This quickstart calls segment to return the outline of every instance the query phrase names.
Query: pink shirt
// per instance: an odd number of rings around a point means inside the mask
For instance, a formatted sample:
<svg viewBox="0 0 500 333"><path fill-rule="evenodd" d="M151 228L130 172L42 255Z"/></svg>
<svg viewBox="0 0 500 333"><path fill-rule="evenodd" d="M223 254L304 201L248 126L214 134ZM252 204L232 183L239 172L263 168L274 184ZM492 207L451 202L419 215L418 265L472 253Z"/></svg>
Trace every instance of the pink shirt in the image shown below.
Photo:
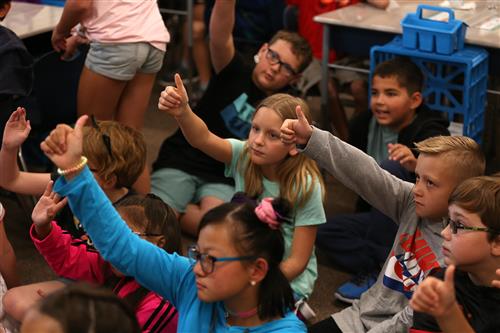
<svg viewBox="0 0 500 333"><path fill-rule="evenodd" d="M148 42L158 49L166 51L166 43L170 41L170 36L165 26L157 5L157 1L153 0L93 0L92 5L92 13L81 22L86 30L86 35L89 40L104 43L119 43Z"/></svg>

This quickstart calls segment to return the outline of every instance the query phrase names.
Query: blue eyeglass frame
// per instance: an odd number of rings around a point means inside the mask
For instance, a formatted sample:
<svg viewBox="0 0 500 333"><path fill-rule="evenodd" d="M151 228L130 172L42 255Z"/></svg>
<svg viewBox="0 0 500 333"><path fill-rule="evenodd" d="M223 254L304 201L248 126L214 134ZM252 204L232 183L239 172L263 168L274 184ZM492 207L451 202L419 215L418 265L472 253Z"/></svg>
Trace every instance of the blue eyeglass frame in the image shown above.
<svg viewBox="0 0 500 333"><path fill-rule="evenodd" d="M198 262L199 260L202 269L204 273L209 274L213 273L215 269L215 262L224 262L237 261L252 260L258 258L255 256L250 256L228 257L215 257L211 255L205 253L201 253L196 245L191 245L188 249L188 258L189 258ZM208 261L210 269L206 268L207 263L206 259L210 259Z"/></svg>

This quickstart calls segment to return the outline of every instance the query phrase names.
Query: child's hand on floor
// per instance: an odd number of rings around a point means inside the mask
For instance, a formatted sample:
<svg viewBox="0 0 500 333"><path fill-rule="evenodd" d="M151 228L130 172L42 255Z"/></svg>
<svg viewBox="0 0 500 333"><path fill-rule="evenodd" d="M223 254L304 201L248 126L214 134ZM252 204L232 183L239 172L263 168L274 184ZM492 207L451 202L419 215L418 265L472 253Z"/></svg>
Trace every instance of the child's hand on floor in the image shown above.
<svg viewBox="0 0 500 333"><path fill-rule="evenodd" d="M431 276L424 279L417 288L410 301L410 306L416 311L427 313L437 318L445 316L451 312L453 307L456 303L454 284L454 278L455 266L451 265L447 267L445 274L444 281Z"/></svg>
<svg viewBox="0 0 500 333"><path fill-rule="evenodd" d="M390 160L398 161L405 169L411 172L415 171L417 160L410 149L406 146L402 144L388 144L388 151Z"/></svg>
<svg viewBox="0 0 500 333"><path fill-rule="evenodd" d="M74 167L81 162L82 152L82 133L83 127L88 119L88 115L83 115L76 122L74 129L66 125L58 125L40 145L41 149L54 164L61 169L66 169Z"/></svg>
<svg viewBox="0 0 500 333"><path fill-rule="evenodd" d="M492 286L498 288L500 288L500 269L497 269L496 272L497 277L498 275L498 279L492 281Z"/></svg>
<svg viewBox="0 0 500 333"><path fill-rule="evenodd" d="M297 119L286 119L283 123L281 127L281 132L280 137L282 142L286 144L307 144L312 134L312 128L303 113L300 106L296 106L296 111Z"/></svg>
<svg viewBox="0 0 500 333"><path fill-rule="evenodd" d="M188 101L189 101L186 90L184 86L181 78L179 74L175 74L175 79L176 87L171 86L167 86L160 96L159 100L158 107L160 111L164 111L168 114L176 118L183 116L186 112L188 105Z"/></svg>
<svg viewBox="0 0 500 333"><path fill-rule="evenodd" d="M21 145L27 138L31 130L30 124L29 120L26 120L26 111L23 107L18 107L11 115L8 120L5 126L3 137L2 145L4 149L13 150L17 150Z"/></svg>
<svg viewBox="0 0 500 333"><path fill-rule="evenodd" d="M45 238L50 232L51 228L50 223L58 212L66 205L67 199L65 198L61 200L60 196L56 193L52 191L53 181L49 181L46 188L44 192L35 206L32 212L32 219L35 229L37 236L41 239Z"/></svg>

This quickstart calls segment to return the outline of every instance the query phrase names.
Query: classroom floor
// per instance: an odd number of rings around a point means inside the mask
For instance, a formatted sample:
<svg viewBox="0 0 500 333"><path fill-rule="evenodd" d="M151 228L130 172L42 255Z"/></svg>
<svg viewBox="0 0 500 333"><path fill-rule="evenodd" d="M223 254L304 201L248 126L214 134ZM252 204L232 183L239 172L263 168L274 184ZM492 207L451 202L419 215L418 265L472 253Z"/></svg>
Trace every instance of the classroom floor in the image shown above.
<svg viewBox="0 0 500 333"><path fill-rule="evenodd" d="M30 214L29 208L32 204L29 197L20 197L2 190L0 194L0 200L7 210L5 223L8 236L15 249L17 257L18 269L23 283L31 283L56 278L34 247L29 237ZM317 251L319 265L318 269L319 275L314 292L309 303L317 315L316 319L322 319L346 306L345 304L334 301L333 294L337 287L349 278L349 275L331 267L323 254ZM176 127L175 122L167 116L158 112L156 105L161 87L157 86L152 95L150 106L145 119L145 127L143 132L148 146L148 161L150 165L155 159L160 146L164 138L172 134ZM325 207L328 217L337 213L352 212L356 196L349 190L328 176L326 180L327 188L327 195Z"/></svg>

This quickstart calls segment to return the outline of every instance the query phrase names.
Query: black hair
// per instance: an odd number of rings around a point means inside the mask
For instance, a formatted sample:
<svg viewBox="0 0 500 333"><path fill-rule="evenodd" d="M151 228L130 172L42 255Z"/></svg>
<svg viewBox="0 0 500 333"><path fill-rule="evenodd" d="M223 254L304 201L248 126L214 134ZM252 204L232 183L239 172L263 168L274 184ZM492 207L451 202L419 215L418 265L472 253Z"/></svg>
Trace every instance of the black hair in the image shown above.
<svg viewBox="0 0 500 333"><path fill-rule="evenodd" d="M76 283L50 294L42 299L38 305L38 311L41 313L51 317L59 323L65 333L107 333L111 332L130 333L139 333L140 329L134 312L119 298L109 290L101 287L97 287L82 283Z"/></svg>
<svg viewBox="0 0 500 333"><path fill-rule="evenodd" d="M280 229L272 229L258 218L255 212L255 204L250 200L226 203L214 208L206 213L199 224L198 234L204 228L209 225L228 223L231 227L234 245L241 255L252 256L265 259L268 263L268 271L261 283L258 293L258 313L261 320L273 318L278 316L283 317L286 311L294 308L293 292L287 279L281 270L280 265L284 255L284 240ZM282 218L277 218L281 223L286 221L291 206L285 199L275 198L272 202L273 208Z"/></svg>
<svg viewBox="0 0 500 333"><path fill-rule="evenodd" d="M163 235L166 241L163 249L169 253L181 253L181 233L180 226L173 209L157 196L153 194L141 195L140 193L125 197L116 204L116 209L127 216L133 224L144 229L144 232L150 234L159 234Z"/></svg>
<svg viewBox="0 0 500 333"><path fill-rule="evenodd" d="M383 78L391 77L394 76L401 87L407 89L409 96L416 92L422 92L424 83L424 75L418 66L408 58L404 57L395 57L395 58L388 60L377 65L373 73L372 78L376 76Z"/></svg>

